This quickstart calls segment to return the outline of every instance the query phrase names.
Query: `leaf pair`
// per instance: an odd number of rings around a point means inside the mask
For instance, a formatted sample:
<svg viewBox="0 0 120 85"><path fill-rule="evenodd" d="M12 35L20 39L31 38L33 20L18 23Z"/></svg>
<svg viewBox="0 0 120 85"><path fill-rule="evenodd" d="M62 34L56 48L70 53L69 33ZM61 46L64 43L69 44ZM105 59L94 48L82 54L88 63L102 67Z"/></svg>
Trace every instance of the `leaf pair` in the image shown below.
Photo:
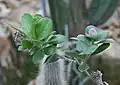
<svg viewBox="0 0 120 85"><path fill-rule="evenodd" d="M80 55L85 54L91 54L92 55L97 54L103 51L107 48L109 47L111 41L107 39L108 33L108 32L101 29L98 29L94 26L91 25L89 26L85 29L85 35L78 35L77 40L77 46L76 47L77 51L78 51L82 54Z"/></svg>
<svg viewBox="0 0 120 85"><path fill-rule="evenodd" d="M46 17L42 17L41 15L37 14L34 16L30 15L32 14L25 13L22 17L21 24L21 29L20 30L26 34L30 39L37 40L41 40L45 38L51 33L52 29L52 20Z"/></svg>

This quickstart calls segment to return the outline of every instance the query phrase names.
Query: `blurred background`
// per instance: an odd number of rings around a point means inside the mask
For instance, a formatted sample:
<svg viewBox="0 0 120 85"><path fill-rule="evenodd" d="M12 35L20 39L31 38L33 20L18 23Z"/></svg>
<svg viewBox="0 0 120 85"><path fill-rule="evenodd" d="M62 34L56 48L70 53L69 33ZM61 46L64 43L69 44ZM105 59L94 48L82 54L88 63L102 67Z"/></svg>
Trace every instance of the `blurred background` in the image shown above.
<svg viewBox="0 0 120 85"><path fill-rule="evenodd" d="M120 0L0 0L0 85L27 85L28 82L36 77L38 72L38 66L34 64L31 60L31 57L28 57L26 52L20 52L18 51L13 39L13 36L16 31L6 25L6 23L14 24L14 26L19 27L20 21L20 17L25 13L29 13L34 14L38 13L44 16L51 17L53 21L54 25L53 30L57 31L57 33L65 34L67 37L75 36L81 33L84 33L84 30L87 25L94 25L100 29L108 30L109 32L109 37L114 39L115 41L108 49L98 55L94 56L91 58L89 63L91 64L93 68L99 69L103 74L103 79L109 83L111 85L120 85Z"/></svg>

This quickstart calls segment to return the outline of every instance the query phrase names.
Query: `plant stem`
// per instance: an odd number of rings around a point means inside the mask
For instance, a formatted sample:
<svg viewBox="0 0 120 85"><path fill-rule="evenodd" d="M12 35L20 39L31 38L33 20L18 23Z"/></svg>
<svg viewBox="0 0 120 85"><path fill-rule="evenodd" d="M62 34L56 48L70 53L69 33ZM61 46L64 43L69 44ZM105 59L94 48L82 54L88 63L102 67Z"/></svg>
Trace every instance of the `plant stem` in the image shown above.
<svg viewBox="0 0 120 85"><path fill-rule="evenodd" d="M92 78L88 71L86 69L85 73L91 78Z"/></svg>
<svg viewBox="0 0 120 85"><path fill-rule="evenodd" d="M90 57L91 55L92 54L87 54L89 55L86 55L85 59L83 61L83 65L85 65Z"/></svg>

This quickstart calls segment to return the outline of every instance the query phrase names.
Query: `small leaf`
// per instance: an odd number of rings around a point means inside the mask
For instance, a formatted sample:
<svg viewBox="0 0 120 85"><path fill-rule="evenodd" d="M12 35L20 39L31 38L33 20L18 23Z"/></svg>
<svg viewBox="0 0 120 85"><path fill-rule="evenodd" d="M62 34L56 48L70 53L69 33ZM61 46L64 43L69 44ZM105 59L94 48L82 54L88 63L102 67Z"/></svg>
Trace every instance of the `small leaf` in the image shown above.
<svg viewBox="0 0 120 85"><path fill-rule="evenodd" d="M40 62L44 56L44 52L40 49L38 50L37 50L33 56L33 61L35 64L40 63Z"/></svg>
<svg viewBox="0 0 120 85"><path fill-rule="evenodd" d="M79 53L77 52L73 52L69 51L71 52L64 52L69 56L70 56L74 58L74 57L78 59L79 58L81 60L85 58L84 56L79 55Z"/></svg>
<svg viewBox="0 0 120 85"><path fill-rule="evenodd" d="M42 29L39 27L40 28L36 27L40 24L41 19L42 21L42 16L41 16L37 14L37 16L36 14L33 18L33 23L31 25L30 30L28 36L29 34L29 37L35 40L37 39L37 36L36 29Z"/></svg>
<svg viewBox="0 0 120 85"><path fill-rule="evenodd" d="M100 29L98 29L94 26L91 25L89 26L85 29L85 35L90 38L94 40L95 41L101 41L105 39L106 39L106 38L108 35L108 31Z"/></svg>
<svg viewBox="0 0 120 85"><path fill-rule="evenodd" d="M86 71L91 68L86 64L82 65L81 64L78 68L79 71L82 72Z"/></svg>
<svg viewBox="0 0 120 85"><path fill-rule="evenodd" d="M46 55L53 55L56 51L57 49L55 45L54 45L44 48L44 51Z"/></svg>
<svg viewBox="0 0 120 85"><path fill-rule="evenodd" d="M110 45L110 43L103 43L91 54L93 55L97 54L103 51L109 47Z"/></svg>
<svg viewBox="0 0 120 85"><path fill-rule="evenodd" d="M33 18L31 14L27 13L26 13L22 16L21 25L21 29L27 36L30 30L30 28L33 22Z"/></svg>
<svg viewBox="0 0 120 85"><path fill-rule="evenodd" d="M67 37L63 35L58 34L53 36L55 37L50 41L56 44L60 43L65 42L67 41Z"/></svg>
<svg viewBox="0 0 120 85"><path fill-rule="evenodd" d="M23 48L28 48L28 49L32 48L33 44L32 42L31 44L31 42L27 40L23 40L22 43Z"/></svg>
<svg viewBox="0 0 120 85"><path fill-rule="evenodd" d="M76 44L78 45L76 45L76 49L79 53L80 52L84 54L91 54L99 47L96 45L91 43L91 41L89 41L89 39L84 36L78 36L78 38L77 36L78 40Z"/></svg>

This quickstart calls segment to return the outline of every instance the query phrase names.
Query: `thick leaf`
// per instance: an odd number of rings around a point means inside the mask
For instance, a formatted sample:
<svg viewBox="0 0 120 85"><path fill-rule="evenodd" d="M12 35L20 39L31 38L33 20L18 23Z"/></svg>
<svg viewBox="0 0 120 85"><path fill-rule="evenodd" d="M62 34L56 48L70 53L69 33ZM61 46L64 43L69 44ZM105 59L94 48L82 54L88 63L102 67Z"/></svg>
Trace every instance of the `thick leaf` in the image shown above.
<svg viewBox="0 0 120 85"><path fill-rule="evenodd" d="M68 40L67 37L63 35L58 34L53 36L55 37L50 41L56 44L60 43L65 42Z"/></svg>
<svg viewBox="0 0 120 85"><path fill-rule="evenodd" d="M35 27L36 35L37 39L40 40L45 39L43 38L49 37L47 36L51 33L52 29L52 20L48 18L42 18L38 23L38 25L37 23Z"/></svg>
<svg viewBox="0 0 120 85"><path fill-rule="evenodd" d="M33 23L32 23L30 28L29 37L35 40L37 39L36 27L40 22L40 21L42 18L43 17L39 15L35 15L33 19Z"/></svg>
<svg viewBox="0 0 120 85"><path fill-rule="evenodd" d="M93 55L97 54L103 51L109 47L110 45L110 43L104 43L100 45L92 54Z"/></svg>
<svg viewBox="0 0 120 85"><path fill-rule="evenodd" d="M57 49L55 45L54 45L44 48L44 51L46 55L53 55L56 51Z"/></svg>
<svg viewBox="0 0 120 85"><path fill-rule="evenodd" d="M108 32L104 30L100 29L98 29L94 26L91 25L89 26L85 29L85 35L90 38L94 40L95 41L101 41L105 39L106 39L107 35L108 37Z"/></svg>
<svg viewBox="0 0 120 85"><path fill-rule="evenodd" d="M23 40L22 43L23 48L28 48L28 49L32 48L33 44L32 42L31 44L31 42L27 40Z"/></svg>
<svg viewBox="0 0 120 85"><path fill-rule="evenodd" d="M37 63L41 63L40 62L44 56L44 52L40 49L38 50L37 50L33 56L33 62L37 64Z"/></svg>
<svg viewBox="0 0 120 85"><path fill-rule="evenodd" d="M99 47L96 45L91 43L91 41L90 41L84 36L78 36L78 40L76 44L78 45L76 45L76 49L79 53L80 52L84 54L91 54Z"/></svg>
<svg viewBox="0 0 120 85"><path fill-rule="evenodd" d="M80 40L77 44L76 48L77 50L78 51L84 54L91 54L96 50L98 46L96 45L91 45L85 42L81 41Z"/></svg>
<svg viewBox="0 0 120 85"><path fill-rule="evenodd" d="M33 18L31 14L26 13L22 16L21 25L21 29L27 36L30 30L30 28L33 22Z"/></svg>
<svg viewBox="0 0 120 85"><path fill-rule="evenodd" d="M78 68L79 71L82 72L87 71L90 67L86 64L82 65L81 64Z"/></svg>
<svg viewBox="0 0 120 85"><path fill-rule="evenodd" d="M31 39L36 40L36 34L35 27L36 25L34 21L33 22L32 24L29 32L28 35Z"/></svg>
<svg viewBox="0 0 120 85"><path fill-rule="evenodd" d="M85 58L86 57L82 55L82 56L78 54L80 53L76 52L73 52L69 51L71 52L64 52L69 56L74 57L81 60Z"/></svg>

